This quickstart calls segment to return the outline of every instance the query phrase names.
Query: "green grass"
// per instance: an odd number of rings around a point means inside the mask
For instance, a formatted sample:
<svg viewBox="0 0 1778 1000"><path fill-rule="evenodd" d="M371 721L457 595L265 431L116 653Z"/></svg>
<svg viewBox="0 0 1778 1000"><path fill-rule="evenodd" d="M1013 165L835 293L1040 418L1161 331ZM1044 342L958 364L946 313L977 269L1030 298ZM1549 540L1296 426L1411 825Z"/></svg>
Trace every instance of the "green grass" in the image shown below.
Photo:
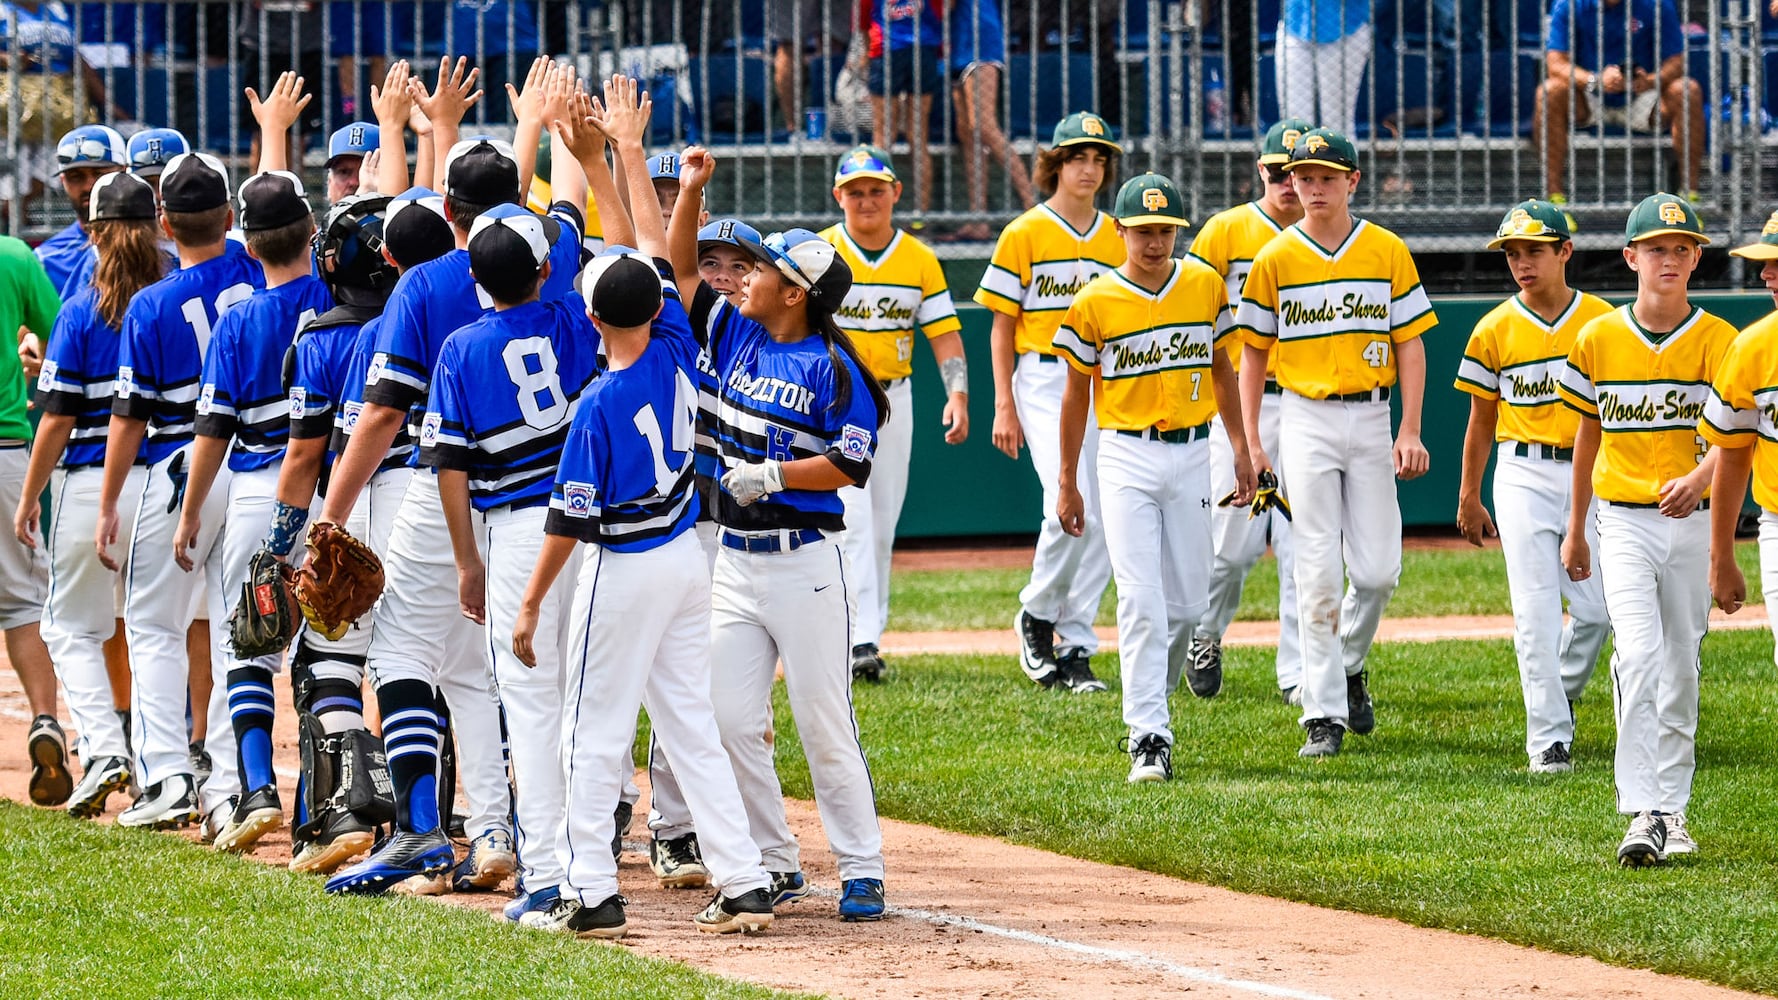
<svg viewBox="0 0 1778 1000"><path fill-rule="evenodd" d="M897 571L892 578L890 630L917 631L1007 628L1018 605L1018 594L1029 578L1029 568ZM1404 551L1402 582L1391 601L1388 614L1397 617L1511 614L1503 559L1499 549ZM1260 560L1246 582L1236 619L1246 621L1276 619L1278 583L1276 562L1268 555ZM1750 602L1761 601L1756 542L1737 544L1737 558L1747 576ZM1097 624L1115 625L1115 587L1111 587L1101 602Z"/></svg>
<svg viewBox="0 0 1778 1000"><path fill-rule="evenodd" d="M519 929L485 914L413 899L341 899L324 896L320 880L198 848L179 838L92 824L0 800L0 975L6 997L272 997L520 997L525 996L759 998L783 995L610 947ZM683 933L694 934L688 913Z"/></svg>
<svg viewBox="0 0 1778 1000"><path fill-rule="evenodd" d="M1347 752L1324 764L1299 761L1296 712L1277 699L1270 650L1230 649L1224 693L1209 702L1173 697L1176 781L1128 787L1113 655L1097 659L1114 692L1091 698L1040 691L1024 680L1009 656L894 658L889 683L854 690L882 814L1245 891L1369 913L1763 991L1778 991L1778 852L1773 849L1771 804L1778 799L1778 768L1772 767L1772 639L1763 631L1717 634L1706 641L1698 778L1690 818L1703 854L1653 871L1621 871L1614 856L1626 822L1614 812L1610 679L1601 669L1580 706L1576 773L1566 776L1527 775L1516 668L1508 642L1377 646L1370 663L1379 721L1375 736L1347 738ZM792 728L780 725L781 771L789 794L812 795Z"/></svg>

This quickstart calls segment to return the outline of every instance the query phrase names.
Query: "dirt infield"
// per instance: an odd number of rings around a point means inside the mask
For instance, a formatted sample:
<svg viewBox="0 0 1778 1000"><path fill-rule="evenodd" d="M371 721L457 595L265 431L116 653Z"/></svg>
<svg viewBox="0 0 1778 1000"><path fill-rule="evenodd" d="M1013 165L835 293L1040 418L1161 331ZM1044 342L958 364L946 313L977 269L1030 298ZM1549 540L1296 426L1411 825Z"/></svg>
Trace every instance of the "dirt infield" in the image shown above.
<svg viewBox="0 0 1778 1000"><path fill-rule="evenodd" d="M812 803L793 800L789 810L817 896L789 907L767 936L717 939L694 931L690 918L705 900L703 893L661 890L648 870L638 822L620 870L632 931L623 946L742 980L854 999L1186 995L1204 998L1442 998L1694 998L1698 1000L1752 996L1700 983L1377 918L1248 895L912 824L884 821L891 916L878 925L846 925L833 916L836 876ZM28 771L22 751L30 714L14 674L0 663L0 795L24 802ZM281 785L294 787L295 743L287 683L279 677L277 740ZM254 857L269 864L285 864L290 846L282 831L263 842ZM497 913L507 894L444 897L442 902Z"/></svg>

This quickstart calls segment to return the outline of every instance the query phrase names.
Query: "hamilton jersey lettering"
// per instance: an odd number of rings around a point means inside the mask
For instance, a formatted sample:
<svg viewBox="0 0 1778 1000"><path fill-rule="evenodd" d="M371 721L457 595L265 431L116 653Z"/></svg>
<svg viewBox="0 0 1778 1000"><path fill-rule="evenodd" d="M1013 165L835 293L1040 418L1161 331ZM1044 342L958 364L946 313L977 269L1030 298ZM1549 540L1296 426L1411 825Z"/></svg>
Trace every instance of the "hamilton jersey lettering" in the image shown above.
<svg viewBox="0 0 1778 1000"><path fill-rule="evenodd" d="M727 386L731 394L759 404L774 405L807 417L811 413L815 392L803 386L792 384L778 378L767 376L754 377L738 369L730 373Z"/></svg>
<svg viewBox="0 0 1778 1000"><path fill-rule="evenodd" d="M147 460L156 464L192 440L205 353L217 319L265 285L261 266L247 255L226 254L174 272L139 292L127 308L122 328L113 414L147 422Z"/></svg>
<svg viewBox="0 0 1778 1000"><path fill-rule="evenodd" d="M1698 431L1712 446L1753 447L1752 483L1755 502L1767 511L1778 511L1778 313L1771 314L1752 324L1734 341L1722 360Z"/></svg>
<svg viewBox="0 0 1778 1000"><path fill-rule="evenodd" d="M1019 353L1054 354L1054 333L1075 296L1096 276L1124 263L1125 249L1110 217L1097 211L1090 226L1082 233L1046 205L1040 205L1019 216L1001 232L990 263L973 298L976 302L995 312L1014 317L1014 349Z"/></svg>
<svg viewBox="0 0 1778 1000"><path fill-rule="evenodd" d="M1545 321L1515 295L1486 314L1472 332L1455 380L1456 389L1504 404L1497 412L1496 440L1542 444L1561 448L1572 447L1580 416L1572 409L1562 404L1558 390L1577 334L1589 321L1611 311L1612 306L1596 296L1576 291L1565 309L1552 321Z"/></svg>
<svg viewBox="0 0 1778 1000"><path fill-rule="evenodd" d="M227 461L230 469L239 473L267 467L282 459L290 432L290 399L283 381L283 361L300 327L334 305L324 282L308 274L294 281L258 292L219 319L204 365L203 383L196 409L195 433L208 437L232 440Z"/></svg>
<svg viewBox="0 0 1778 1000"><path fill-rule="evenodd" d="M43 412L72 417L74 422L60 465L67 469L103 466L115 387L120 340L118 331L104 323L97 310L97 292L85 286L57 314L36 385L36 404ZM137 462L142 461L145 451L139 448Z"/></svg>

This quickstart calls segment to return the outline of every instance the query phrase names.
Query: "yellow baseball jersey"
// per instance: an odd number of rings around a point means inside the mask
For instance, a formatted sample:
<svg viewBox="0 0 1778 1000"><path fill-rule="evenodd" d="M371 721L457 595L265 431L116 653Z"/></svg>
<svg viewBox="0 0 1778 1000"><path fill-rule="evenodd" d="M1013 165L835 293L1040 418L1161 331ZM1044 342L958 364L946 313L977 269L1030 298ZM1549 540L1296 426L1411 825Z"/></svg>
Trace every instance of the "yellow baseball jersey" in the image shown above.
<svg viewBox="0 0 1778 1000"><path fill-rule="evenodd" d="M1603 500L1629 504L1658 504L1661 485L1694 471L1709 447L1697 429L1721 361L1738 333L1730 324L1697 308L1672 332L1657 338L1638 325L1628 305L1599 316L1581 328L1558 386L1561 399L1584 416L1599 419L1603 434L1592 477L1595 494Z"/></svg>
<svg viewBox="0 0 1778 1000"><path fill-rule="evenodd" d="M1054 354L1054 334L1077 293L1097 275L1120 266L1126 258L1125 246L1110 216L1096 211L1093 224L1083 233L1046 205L1041 204L1018 217L1001 232L988 267L973 298L989 310L1015 318L1014 336L1016 353Z"/></svg>
<svg viewBox="0 0 1778 1000"><path fill-rule="evenodd" d="M1091 280L1076 298L1055 335L1056 352L1073 368L1093 377L1093 400L1099 428L1115 430L1174 430L1198 426L1217 414L1212 382L1212 357L1229 339L1226 306L1226 286L1221 275L1197 260L1175 260L1172 276L1158 292L1149 292L1114 269Z"/></svg>
<svg viewBox="0 0 1778 1000"><path fill-rule="evenodd" d="M1404 241L1387 230L1359 219L1343 244L1331 250L1318 245L1294 224L1258 251L1244 283L1236 321L1247 344L1275 353L1276 379L1284 388L1314 400L1391 386L1397 381L1395 346L1420 336L1438 322Z"/></svg>
<svg viewBox="0 0 1778 1000"><path fill-rule="evenodd" d="M913 332L918 328L929 339L960 330L960 323L938 259L929 247L899 229L885 249L871 254L858 246L840 223L819 234L836 248L852 270L853 285L835 315L836 323L850 336L871 374L882 382L904 378L912 373Z"/></svg>
<svg viewBox="0 0 1778 1000"><path fill-rule="evenodd" d="M602 229L597 210L596 200L590 189L586 197L584 242L596 252L603 249ZM530 210L539 214L546 214L552 202L550 182L544 176L535 176L528 193L526 207Z"/></svg>
<svg viewBox="0 0 1778 1000"><path fill-rule="evenodd" d="M1577 412L1561 403L1557 387L1580 329L1593 319L1610 312L1613 306L1596 296L1578 291L1554 322L1547 322L1515 295L1493 309L1477 324L1469 340L1455 380L1456 389L1504 404L1497 411L1496 440L1544 444L1560 448L1572 447L1580 419Z"/></svg>
<svg viewBox="0 0 1778 1000"><path fill-rule="evenodd" d="M1751 325L1736 338L1720 363L1698 427L1701 437L1716 447L1753 447L1753 490L1755 501L1767 511L1778 511L1778 313L1773 313Z"/></svg>

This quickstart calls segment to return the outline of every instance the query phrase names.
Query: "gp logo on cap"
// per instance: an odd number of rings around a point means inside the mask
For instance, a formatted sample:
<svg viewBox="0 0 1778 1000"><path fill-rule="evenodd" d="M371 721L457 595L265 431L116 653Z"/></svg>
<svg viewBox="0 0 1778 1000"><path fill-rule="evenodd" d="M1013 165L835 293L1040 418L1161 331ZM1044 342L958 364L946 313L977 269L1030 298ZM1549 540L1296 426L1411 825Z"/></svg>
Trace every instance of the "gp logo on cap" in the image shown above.
<svg viewBox="0 0 1778 1000"><path fill-rule="evenodd" d="M1296 144L1301 140L1303 133L1300 129L1286 129L1282 134L1282 139L1283 145L1286 151L1294 151Z"/></svg>
<svg viewBox="0 0 1778 1000"><path fill-rule="evenodd" d="M1684 208L1676 202L1668 201L1661 204L1658 211L1658 217L1664 223L1671 225L1683 225L1686 221L1686 213Z"/></svg>
<svg viewBox="0 0 1778 1000"><path fill-rule="evenodd" d="M1313 134L1307 137L1306 151L1311 154L1317 153L1329 147L1327 140L1322 136ZM1290 148L1294 149L1294 145Z"/></svg>
<svg viewBox="0 0 1778 1000"><path fill-rule="evenodd" d="M1088 115L1082 117L1081 126L1084 133L1091 136L1102 136L1106 133L1103 121L1096 116Z"/></svg>
<svg viewBox="0 0 1778 1000"><path fill-rule="evenodd" d="M1145 188L1142 194L1142 206L1149 211L1157 211L1167 207L1169 203L1166 194L1158 188Z"/></svg>

